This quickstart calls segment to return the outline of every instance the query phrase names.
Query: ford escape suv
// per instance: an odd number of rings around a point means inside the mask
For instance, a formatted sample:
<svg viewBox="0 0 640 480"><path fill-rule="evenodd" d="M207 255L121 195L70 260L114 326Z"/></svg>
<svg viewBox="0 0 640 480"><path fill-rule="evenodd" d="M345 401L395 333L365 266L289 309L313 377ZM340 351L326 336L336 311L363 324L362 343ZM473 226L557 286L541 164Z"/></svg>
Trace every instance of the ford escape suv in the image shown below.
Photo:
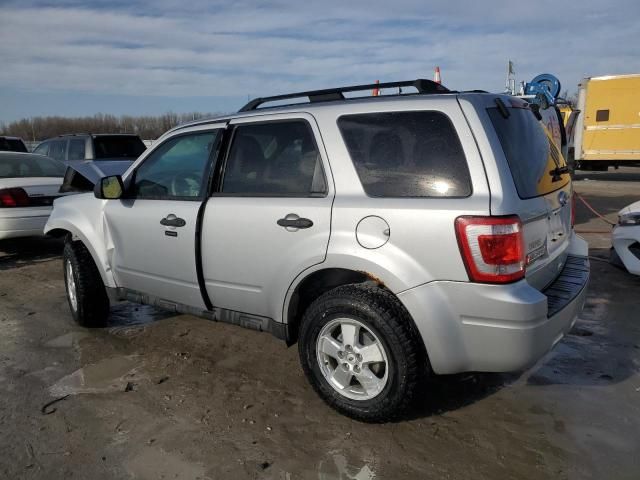
<svg viewBox="0 0 640 480"><path fill-rule="evenodd" d="M344 414L365 421L384 421L399 415L423 389L418 388L429 376L470 371L498 372L523 370L541 358L572 326L583 305L589 274L586 242L573 232L572 181L562 156L525 101L508 96L476 92L454 92L427 80L380 84L378 88L404 89L404 93L372 97L354 97L352 93L377 87L366 85L255 99L236 114L173 128L122 175L102 178L93 192L57 200L45 232L66 238L63 261L67 296L73 318L82 325L103 326L112 301L129 300L268 332L298 347L302 366L311 385L328 404Z"/></svg>

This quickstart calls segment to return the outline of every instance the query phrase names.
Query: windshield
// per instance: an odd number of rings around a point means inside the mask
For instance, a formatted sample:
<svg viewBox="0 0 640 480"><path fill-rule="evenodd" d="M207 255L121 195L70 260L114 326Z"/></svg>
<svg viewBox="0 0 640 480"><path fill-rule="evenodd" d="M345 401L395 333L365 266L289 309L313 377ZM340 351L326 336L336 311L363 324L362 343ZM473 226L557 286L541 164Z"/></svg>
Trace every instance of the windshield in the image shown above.
<svg viewBox="0 0 640 480"><path fill-rule="evenodd" d="M112 135L108 136L94 137L94 147L95 159L116 159L131 160L137 158L141 153L145 151L146 147L140 138L136 136L123 136Z"/></svg>
<svg viewBox="0 0 640 480"><path fill-rule="evenodd" d="M66 169L65 165L55 160L40 155L24 154L15 154L11 155L0 155L0 178L44 177L63 177Z"/></svg>
<svg viewBox="0 0 640 480"><path fill-rule="evenodd" d="M487 108L488 113L500 141L519 195L523 199L533 198L550 193L564 186L569 182L570 176L568 172L560 172L556 170L566 166L565 160L549 135L529 108L508 108L509 115L505 119L498 108Z"/></svg>

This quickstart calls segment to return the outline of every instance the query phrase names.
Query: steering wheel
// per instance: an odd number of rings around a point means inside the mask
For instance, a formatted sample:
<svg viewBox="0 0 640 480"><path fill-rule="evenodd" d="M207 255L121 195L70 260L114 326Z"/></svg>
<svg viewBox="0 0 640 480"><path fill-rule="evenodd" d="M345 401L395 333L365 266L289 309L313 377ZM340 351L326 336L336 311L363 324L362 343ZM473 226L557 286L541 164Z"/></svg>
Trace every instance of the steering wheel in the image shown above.
<svg viewBox="0 0 640 480"><path fill-rule="evenodd" d="M170 186L170 193L172 196L183 197L195 197L199 195L201 184L201 180L200 176L194 173L188 173L183 175L176 175L171 179Z"/></svg>

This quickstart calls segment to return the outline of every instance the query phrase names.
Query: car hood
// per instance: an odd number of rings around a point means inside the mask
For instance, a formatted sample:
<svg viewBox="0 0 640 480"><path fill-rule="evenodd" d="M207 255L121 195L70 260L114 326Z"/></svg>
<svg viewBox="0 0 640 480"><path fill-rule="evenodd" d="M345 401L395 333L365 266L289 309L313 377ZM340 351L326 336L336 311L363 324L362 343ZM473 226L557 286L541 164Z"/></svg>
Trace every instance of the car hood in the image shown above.
<svg viewBox="0 0 640 480"><path fill-rule="evenodd" d="M114 175L122 175L129 167L133 162L133 160L107 160L74 162L67 162L67 166L79 173L94 184L102 177Z"/></svg>
<svg viewBox="0 0 640 480"><path fill-rule="evenodd" d="M61 192L80 191L91 191L96 183L103 177L115 175L123 175L133 162L133 160L100 160L97 161L67 162L67 171L65 174L64 180L60 190Z"/></svg>
<svg viewBox="0 0 640 480"><path fill-rule="evenodd" d="M628 213L635 212L640 213L640 201L637 201L625 207L618 212L618 215L626 214Z"/></svg>

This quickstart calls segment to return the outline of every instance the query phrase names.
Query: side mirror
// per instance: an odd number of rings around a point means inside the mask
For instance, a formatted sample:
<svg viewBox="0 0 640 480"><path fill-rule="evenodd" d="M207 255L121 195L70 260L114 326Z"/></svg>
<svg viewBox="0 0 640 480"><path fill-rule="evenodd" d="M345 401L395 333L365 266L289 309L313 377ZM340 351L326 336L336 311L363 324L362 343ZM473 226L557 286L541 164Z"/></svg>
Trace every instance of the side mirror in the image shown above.
<svg viewBox="0 0 640 480"><path fill-rule="evenodd" d="M118 175L110 176L101 178L99 182L94 185L94 194L96 198L103 199L119 199L123 195L124 189L122 178Z"/></svg>

